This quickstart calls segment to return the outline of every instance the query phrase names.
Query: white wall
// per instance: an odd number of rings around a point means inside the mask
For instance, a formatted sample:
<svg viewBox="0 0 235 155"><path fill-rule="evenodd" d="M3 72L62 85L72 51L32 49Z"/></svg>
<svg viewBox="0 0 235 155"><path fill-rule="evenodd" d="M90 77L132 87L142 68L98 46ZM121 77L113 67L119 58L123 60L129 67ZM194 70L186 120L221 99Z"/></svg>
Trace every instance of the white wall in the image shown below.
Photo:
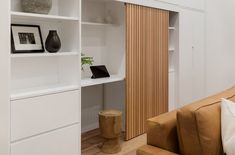
<svg viewBox="0 0 235 155"><path fill-rule="evenodd" d="M10 153L10 145L9 147L10 141L9 143L10 135L10 105L9 100L10 102L9 95L9 82L10 76L9 78L10 72L9 74L10 60L10 52L9 54L10 44L9 42L10 38L10 24L9 26L10 20L9 12L10 8L10 2L8 1L0 1L0 11L1 9L0 18L0 24L1 22L0 31L0 60L0 155L9 155Z"/></svg>
<svg viewBox="0 0 235 155"><path fill-rule="evenodd" d="M206 68L207 72L206 74L207 78L206 82L207 90L207 96L212 94L233 86L235 83L235 16L234 12L235 0L228 0L224 1L218 0L206 0L206 47L207 51L206 60L207 66Z"/></svg>

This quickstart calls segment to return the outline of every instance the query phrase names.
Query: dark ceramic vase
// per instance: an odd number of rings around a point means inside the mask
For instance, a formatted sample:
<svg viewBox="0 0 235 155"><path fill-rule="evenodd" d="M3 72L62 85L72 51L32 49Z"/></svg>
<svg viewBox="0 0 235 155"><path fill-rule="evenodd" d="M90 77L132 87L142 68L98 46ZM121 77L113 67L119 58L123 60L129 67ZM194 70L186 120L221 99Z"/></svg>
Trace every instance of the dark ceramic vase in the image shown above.
<svg viewBox="0 0 235 155"><path fill-rule="evenodd" d="M56 30L50 30L46 40L45 47L47 51L51 53L55 53L59 51L61 47L61 42Z"/></svg>

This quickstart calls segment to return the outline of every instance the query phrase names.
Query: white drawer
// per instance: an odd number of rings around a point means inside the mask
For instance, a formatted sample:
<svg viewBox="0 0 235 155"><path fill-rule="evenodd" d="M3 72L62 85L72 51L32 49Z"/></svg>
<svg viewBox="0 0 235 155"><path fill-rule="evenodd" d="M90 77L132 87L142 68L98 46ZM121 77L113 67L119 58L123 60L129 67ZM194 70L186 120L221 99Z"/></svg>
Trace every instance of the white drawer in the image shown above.
<svg viewBox="0 0 235 155"><path fill-rule="evenodd" d="M12 101L11 104L11 141L15 141L32 136L45 132L76 123L78 123L80 115L79 116L80 91L72 91L61 93L43 96L32 98L20 100Z"/></svg>
<svg viewBox="0 0 235 155"><path fill-rule="evenodd" d="M80 141L79 127L78 125L74 125L69 127L58 130L38 136L30 138L29 139L18 142L11 144L11 155L79 155Z"/></svg>

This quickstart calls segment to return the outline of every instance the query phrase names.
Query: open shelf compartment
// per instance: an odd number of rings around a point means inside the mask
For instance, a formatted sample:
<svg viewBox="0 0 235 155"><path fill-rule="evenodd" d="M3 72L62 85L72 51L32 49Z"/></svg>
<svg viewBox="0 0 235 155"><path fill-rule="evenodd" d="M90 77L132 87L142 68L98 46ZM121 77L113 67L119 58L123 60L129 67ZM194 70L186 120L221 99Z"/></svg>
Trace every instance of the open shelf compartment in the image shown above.
<svg viewBox="0 0 235 155"><path fill-rule="evenodd" d="M78 54L79 52L79 38L79 22L69 21L62 21L58 23L59 22L49 21L39 21L35 20L17 19L12 19L12 24L31 25L39 25L41 30L42 38L44 45L50 30L56 30L60 38L61 42L61 48L59 52L67 52L67 54L70 52L74 54L75 50Z"/></svg>
<svg viewBox="0 0 235 155"><path fill-rule="evenodd" d="M13 59L11 63L11 100L19 99L43 95L53 93L71 90L79 88L80 66L78 65L79 59L78 57L44 57L42 60L41 57L26 57L19 59Z"/></svg>
<svg viewBox="0 0 235 155"><path fill-rule="evenodd" d="M11 10L13 13L13 15L22 16L31 16L43 18L60 19L68 19L72 17L75 19L79 19L79 9L78 11L79 5L79 1L77 0L52 0L52 8L49 13L48 15L44 15L34 14L23 13L23 11L21 5L21 0L11 0ZM22 13L24 14L21 14Z"/></svg>

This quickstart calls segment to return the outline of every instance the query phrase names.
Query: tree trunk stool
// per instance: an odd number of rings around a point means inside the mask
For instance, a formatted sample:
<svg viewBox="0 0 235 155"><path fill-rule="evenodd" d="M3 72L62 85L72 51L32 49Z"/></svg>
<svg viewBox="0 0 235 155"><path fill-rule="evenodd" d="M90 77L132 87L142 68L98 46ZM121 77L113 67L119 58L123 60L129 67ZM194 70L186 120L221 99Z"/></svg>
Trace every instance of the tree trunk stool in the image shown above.
<svg viewBox="0 0 235 155"><path fill-rule="evenodd" d="M121 151L120 141L120 137L122 129L122 112L114 110L106 110L99 113L99 124L101 132L101 135L105 140L101 148L101 151L104 153L113 154L117 153Z"/></svg>

